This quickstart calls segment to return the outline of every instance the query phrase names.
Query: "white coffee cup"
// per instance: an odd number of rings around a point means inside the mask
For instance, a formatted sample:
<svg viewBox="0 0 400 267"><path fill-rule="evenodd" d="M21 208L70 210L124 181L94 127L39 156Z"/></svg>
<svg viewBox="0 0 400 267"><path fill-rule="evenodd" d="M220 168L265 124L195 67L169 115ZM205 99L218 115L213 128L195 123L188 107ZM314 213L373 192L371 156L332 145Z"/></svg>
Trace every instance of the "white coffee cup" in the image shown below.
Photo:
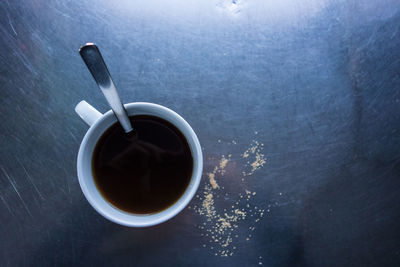
<svg viewBox="0 0 400 267"><path fill-rule="evenodd" d="M193 159L193 167L192 176L189 184L182 196L171 206L160 212L148 215L128 213L117 208L104 199L95 184L92 171L92 157L95 146L97 142L104 132L112 125L118 121L111 110L102 114L85 101L81 101L76 107L75 110L78 114L90 127L84 137L79 150L77 162L77 168L79 183L86 198L93 208L103 216L112 221L119 224L131 227L143 227L155 225L163 222L171 218L180 212L190 201L193 197L199 185L202 176L203 160L201 146L195 133L189 124L179 115L173 111L158 104L140 102L125 104L125 108L129 116L136 115L152 115L164 119L168 121L178 128L185 137L189 145Z"/></svg>

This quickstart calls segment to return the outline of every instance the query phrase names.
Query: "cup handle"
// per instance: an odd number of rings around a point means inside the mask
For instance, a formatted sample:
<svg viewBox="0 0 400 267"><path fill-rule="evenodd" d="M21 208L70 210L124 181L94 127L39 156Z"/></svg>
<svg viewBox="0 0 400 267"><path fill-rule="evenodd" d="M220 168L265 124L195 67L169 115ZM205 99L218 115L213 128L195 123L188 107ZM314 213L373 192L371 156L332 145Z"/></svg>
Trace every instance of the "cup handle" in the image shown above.
<svg viewBox="0 0 400 267"><path fill-rule="evenodd" d="M86 122L89 126L92 126L97 120L101 118L103 114L101 113L92 106L85 101L83 100L77 104L75 108L76 113L80 116L82 120Z"/></svg>

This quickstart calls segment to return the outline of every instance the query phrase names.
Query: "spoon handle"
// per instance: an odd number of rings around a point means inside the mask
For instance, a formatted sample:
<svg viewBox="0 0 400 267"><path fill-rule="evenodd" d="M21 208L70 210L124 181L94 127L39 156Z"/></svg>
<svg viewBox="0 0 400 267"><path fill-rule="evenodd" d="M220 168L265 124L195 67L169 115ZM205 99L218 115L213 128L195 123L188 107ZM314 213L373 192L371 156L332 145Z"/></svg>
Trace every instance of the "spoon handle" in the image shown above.
<svg viewBox="0 0 400 267"><path fill-rule="evenodd" d="M87 43L78 50L80 54L87 67L91 73L97 84L103 93L106 99L110 105L113 111L126 133L127 133L133 130L129 118L125 109L121 101L113 81L101 54L98 48L95 44L91 43Z"/></svg>

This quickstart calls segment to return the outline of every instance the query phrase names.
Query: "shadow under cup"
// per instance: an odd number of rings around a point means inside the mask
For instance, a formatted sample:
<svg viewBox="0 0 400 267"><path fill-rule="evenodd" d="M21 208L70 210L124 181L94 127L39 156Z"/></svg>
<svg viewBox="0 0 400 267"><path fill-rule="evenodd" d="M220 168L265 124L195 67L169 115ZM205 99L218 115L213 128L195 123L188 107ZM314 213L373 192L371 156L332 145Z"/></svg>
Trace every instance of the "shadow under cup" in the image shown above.
<svg viewBox="0 0 400 267"><path fill-rule="evenodd" d="M98 141L105 131L117 122L113 112L109 111L102 116L93 124L87 132L81 144L78 155L77 166L79 182L82 190L85 196L94 209L106 218L116 223L127 226L136 227L142 227L154 225L161 223L171 218L181 211L189 202L194 195L199 185L201 179L203 163L201 148L197 137L190 125L179 115L173 111L165 107L156 104L148 103L133 103L124 105L129 116L148 115L158 117L172 123L185 137L190 149L193 160L193 168L191 177L188 185L182 196L172 205L165 209L159 212L150 214L134 214L123 211L115 207L104 198L98 189L95 183L92 171L92 159L95 148Z"/></svg>

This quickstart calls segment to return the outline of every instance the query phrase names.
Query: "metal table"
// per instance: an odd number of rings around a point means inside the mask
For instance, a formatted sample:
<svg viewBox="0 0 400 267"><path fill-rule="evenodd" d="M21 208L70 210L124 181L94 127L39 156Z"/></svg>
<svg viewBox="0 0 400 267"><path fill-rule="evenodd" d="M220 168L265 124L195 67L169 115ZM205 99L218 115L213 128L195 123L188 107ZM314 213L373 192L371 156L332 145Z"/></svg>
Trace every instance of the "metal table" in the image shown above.
<svg viewBox="0 0 400 267"><path fill-rule="evenodd" d="M199 1L83 1L5 0L0 3L0 236L0 265L5 266L197 266L400 266L400 6L397 0L369 1L294 0L272 1L219 0ZM204 150L204 176L197 196L183 212L164 224L144 229L133 229L110 223L92 209L80 190L76 172L76 156L87 127L74 112L75 105L83 98L102 112L109 110L107 104L78 54L78 48L86 42L96 42L99 46L124 102L146 101L167 106L182 115L194 128ZM219 187L209 184L212 177ZM207 202L211 193L213 202Z"/></svg>

